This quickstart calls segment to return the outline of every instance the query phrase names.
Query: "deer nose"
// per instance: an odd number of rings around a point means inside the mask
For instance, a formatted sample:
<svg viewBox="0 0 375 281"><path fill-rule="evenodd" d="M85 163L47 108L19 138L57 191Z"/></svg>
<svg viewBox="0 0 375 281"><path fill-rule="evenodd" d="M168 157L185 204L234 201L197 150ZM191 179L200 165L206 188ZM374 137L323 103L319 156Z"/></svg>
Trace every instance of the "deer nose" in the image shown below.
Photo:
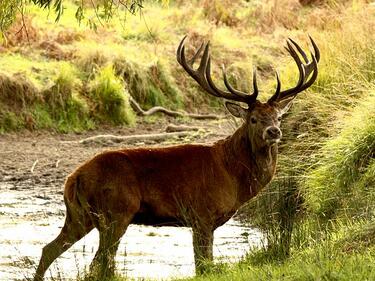
<svg viewBox="0 0 375 281"><path fill-rule="evenodd" d="M273 139L280 139L282 134L280 129L278 127L272 126L273 127L269 127L266 129L266 133L268 137L268 138Z"/></svg>

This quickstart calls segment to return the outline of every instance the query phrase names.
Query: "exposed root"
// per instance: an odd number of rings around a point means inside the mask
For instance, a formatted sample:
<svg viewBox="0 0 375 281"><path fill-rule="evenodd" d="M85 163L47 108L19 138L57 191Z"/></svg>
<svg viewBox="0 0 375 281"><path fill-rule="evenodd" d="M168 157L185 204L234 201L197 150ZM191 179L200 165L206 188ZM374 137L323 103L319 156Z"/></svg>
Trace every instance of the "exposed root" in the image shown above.
<svg viewBox="0 0 375 281"><path fill-rule="evenodd" d="M203 114L205 115L189 113L170 110L160 106L157 106L153 107L146 111L142 109L138 103L131 97L130 96L129 102L136 114L142 116L148 116L154 114L158 112L162 113L168 116L175 117L188 117L194 119L209 120L207 119L213 120L222 118L223 117L217 115L211 114Z"/></svg>

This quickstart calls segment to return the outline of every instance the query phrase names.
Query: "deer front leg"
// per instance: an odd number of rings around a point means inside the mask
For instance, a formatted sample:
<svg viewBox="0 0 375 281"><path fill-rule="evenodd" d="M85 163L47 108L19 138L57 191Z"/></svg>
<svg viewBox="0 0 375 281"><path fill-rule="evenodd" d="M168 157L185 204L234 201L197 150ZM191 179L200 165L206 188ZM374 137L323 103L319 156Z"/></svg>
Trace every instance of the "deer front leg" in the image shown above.
<svg viewBox="0 0 375 281"><path fill-rule="evenodd" d="M213 261L213 227L204 226L202 227L193 227L193 246L194 250L195 268L196 274L198 275L202 274L208 270L209 263Z"/></svg>

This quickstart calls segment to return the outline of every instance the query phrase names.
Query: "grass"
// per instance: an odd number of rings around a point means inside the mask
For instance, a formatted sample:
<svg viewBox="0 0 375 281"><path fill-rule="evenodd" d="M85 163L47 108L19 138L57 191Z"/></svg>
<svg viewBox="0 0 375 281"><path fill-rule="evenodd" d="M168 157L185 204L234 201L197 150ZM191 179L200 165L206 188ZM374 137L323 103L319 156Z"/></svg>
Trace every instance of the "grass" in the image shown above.
<svg viewBox="0 0 375 281"><path fill-rule="evenodd" d="M90 88L89 93L97 103L94 110L100 117L104 121L108 120L115 125L122 124L134 124L135 120L135 115L130 106L129 101L129 93L125 90L122 82L120 78L116 77L112 66L107 66L99 71L97 75L89 86Z"/></svg>
<svg viewBox="0 0 375 281"><path fill-rule="evenodd" d="M364 254L358 254L350 255L340 254L334 251L321 248L311 252L303 253L284 263L278 264L277 263L263 264L259 266L252 266L245 263L234 268L230 268L229 272L194 278L185 280L361 280L372 279L375 275L375 269L373 265L374 260L373 255L373 249Z"/></svg>
<svg viewBox="0 0 375 281"><path fill-rule="evenodd" d="M308 179L306 185L310 206L326 220L335 217L339 214L351 217L356 215L365 216L365 209L368 209L370 218L373 214L372 207L373 209L374 194L368 184L375 176L373 172L373 163L375 155L375 107L371 106L375 103L375 95L371 94L367 99L359 104L354 110L351 115L341 126L343 128L338 136L328 141L321 150L321 157L320 161L316 163L316 167L308 175Z"/></svg>

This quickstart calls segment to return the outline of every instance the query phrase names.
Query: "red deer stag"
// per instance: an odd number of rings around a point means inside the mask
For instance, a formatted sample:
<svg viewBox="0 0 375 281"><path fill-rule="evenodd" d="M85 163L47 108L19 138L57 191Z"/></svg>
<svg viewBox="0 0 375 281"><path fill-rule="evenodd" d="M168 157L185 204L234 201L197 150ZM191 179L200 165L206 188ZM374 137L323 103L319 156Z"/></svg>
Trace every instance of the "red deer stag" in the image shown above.
<svg viewBox="0 0 375 281"><path fill-rule="evenodd" d="M177 51L177 60L189 75L210 95L246 104L248 108L226 101L226 107L232 115L243 119L243 125L236 130L234 134L211 145L191 144L168 147L136 148L103 152L82 165L67 178L64 195L67 212L65 224L57 238L43 248L42 255L34 280L42 280L47 269L55 259L94 228L98 229L100 237L99 247L91 265L97 266L100 276L112 275L115 268L114 258L121 238L130 224L187 226L192 228L196 272L200 273L205 269L203 261L211 261L213 257L213 231L228 221L242 205L252 198L271 181L275 172L277 156L277 145L282 135L280 128L281 116L287 111L296 95L311 86L317 78L318 72L319 50L314 41L310 38L314 50L310 60L298 44L292 40L287 41L287 50L294 60L299 70L299 78L295 87L281 91L280 79L276 73L277 86L274 94L265 104L257 100L258 90L255 71L253 77L253 94L248 94L234 89L229 83L225 73L223 78L227 90L218 89L211 78L209 43L202 45L189 61L185 56L185 37L181 42ZM203 51L199 66L195 71L193 64Z"/></svg>

